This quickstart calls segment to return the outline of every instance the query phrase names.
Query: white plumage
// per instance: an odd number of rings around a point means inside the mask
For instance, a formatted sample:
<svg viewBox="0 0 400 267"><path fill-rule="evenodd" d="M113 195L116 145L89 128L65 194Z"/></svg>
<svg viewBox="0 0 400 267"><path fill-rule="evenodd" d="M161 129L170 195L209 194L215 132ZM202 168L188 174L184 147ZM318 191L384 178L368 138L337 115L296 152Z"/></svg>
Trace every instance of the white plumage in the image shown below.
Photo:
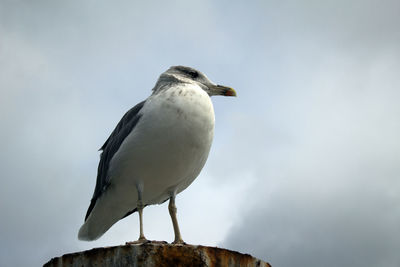
<svg viewBox="0 0 400 267"><path fill-rule="evenodd" d="M79 232L79 240L94 240L98 238L119 220L132 211L138 210L140 214L141 231L139 240L145 240L142 227L142 210L145 205L159 204L171 198L169 208L175 231L175 242L183 242L179 232L179 228L176 219L175 196L188 187L199 174L207 159L210 149L214 132L214 111L210 96L214 92L225 95L235 95L233 89L216 85L210 82L204 75L191 68L178 66L170 68L167 72L161 75L153 94L145 101L135 118L139 118L131 131L124 136L121 143L107 162L106 175L107 185L94 195L94 204ZM192 78L195 71L199 82ZM210 90L205 90L205 85Z"/></svg>

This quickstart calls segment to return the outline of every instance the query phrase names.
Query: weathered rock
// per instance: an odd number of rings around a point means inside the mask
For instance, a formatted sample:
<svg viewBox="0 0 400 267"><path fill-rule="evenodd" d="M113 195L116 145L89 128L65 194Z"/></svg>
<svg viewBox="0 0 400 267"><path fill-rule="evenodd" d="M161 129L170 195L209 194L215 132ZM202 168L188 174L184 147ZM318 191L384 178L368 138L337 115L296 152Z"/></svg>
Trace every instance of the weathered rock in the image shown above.
<svg viewBox="0 0 400 267"><path fill-rule="evenodd" d="M155 266L163 267L172 266L208 266L212 267L223 266L242 266L251 267L255 266L266 267L271 267L268 263L255 258L250 255L215 247L188 245L174 245L163 242L151 242L143 244L128 244L120 246L96 248L86 251L68 254L52 259L43 266L48 267L75 266Z"/></svg>

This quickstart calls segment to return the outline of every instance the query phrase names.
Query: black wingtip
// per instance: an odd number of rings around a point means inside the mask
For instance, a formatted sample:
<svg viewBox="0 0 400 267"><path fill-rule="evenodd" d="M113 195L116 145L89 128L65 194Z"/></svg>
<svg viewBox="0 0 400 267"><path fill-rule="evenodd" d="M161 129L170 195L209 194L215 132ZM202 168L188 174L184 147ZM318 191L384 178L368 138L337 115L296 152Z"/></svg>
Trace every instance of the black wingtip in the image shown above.
<svg viewBox="0 0 400 267"><path fill-rule="evenodd" d="M89 216L95 205L96 201L92 199L86 214L85 217L85 223L86 221Z"/></svg>

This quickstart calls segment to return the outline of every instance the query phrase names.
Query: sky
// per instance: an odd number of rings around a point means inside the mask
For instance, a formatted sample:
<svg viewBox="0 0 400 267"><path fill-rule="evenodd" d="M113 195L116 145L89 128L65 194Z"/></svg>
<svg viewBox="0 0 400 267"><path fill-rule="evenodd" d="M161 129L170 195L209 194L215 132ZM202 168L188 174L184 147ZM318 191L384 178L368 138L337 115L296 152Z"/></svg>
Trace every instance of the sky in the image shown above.
<svg viewBox="0 0 400 267"><path fill-rule="evenodd" d="M250 254L277 266L400 266L400 109L400 1L371 0L327 1L153 1L20 1L2 0L0 4L0 168L1 172L0 203L0 266L40 266L53 257L101 246L120 245L139 237L138 215L134 214L116 224L99 240L92 242L78 241L77 235L94 189L100 148L124 113L149 95L159 75L171 65L186 65L199 69L215 82L236 88L238 98L213 97L216 116L215 138L207 164L195 182L177 197L178 217L183 238L187 243L222 247ZM146 237L152 240L173 241L173 231L166 204L146 207L144 211L144 229Z"/></svg>

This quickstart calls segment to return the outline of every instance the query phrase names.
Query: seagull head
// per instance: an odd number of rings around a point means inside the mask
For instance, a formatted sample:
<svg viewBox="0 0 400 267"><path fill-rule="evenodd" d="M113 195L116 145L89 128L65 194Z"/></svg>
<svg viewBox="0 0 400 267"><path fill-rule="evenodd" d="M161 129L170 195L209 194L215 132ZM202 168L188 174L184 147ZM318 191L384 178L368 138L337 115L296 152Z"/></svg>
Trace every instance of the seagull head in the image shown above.
<svg viewBox="0 0 400 267"><path fill-rule="evenodd" d="M209 80L207 76L201 72L193 68L184 66L171 66L168 70L161 74L157 83L153 90L156 92L161 89L163 84L174 83L185 83L196 84L202 88L210 96L216 95L231 96L236 96L236 92L233 88L221 85L216 84Z"/></svg>

